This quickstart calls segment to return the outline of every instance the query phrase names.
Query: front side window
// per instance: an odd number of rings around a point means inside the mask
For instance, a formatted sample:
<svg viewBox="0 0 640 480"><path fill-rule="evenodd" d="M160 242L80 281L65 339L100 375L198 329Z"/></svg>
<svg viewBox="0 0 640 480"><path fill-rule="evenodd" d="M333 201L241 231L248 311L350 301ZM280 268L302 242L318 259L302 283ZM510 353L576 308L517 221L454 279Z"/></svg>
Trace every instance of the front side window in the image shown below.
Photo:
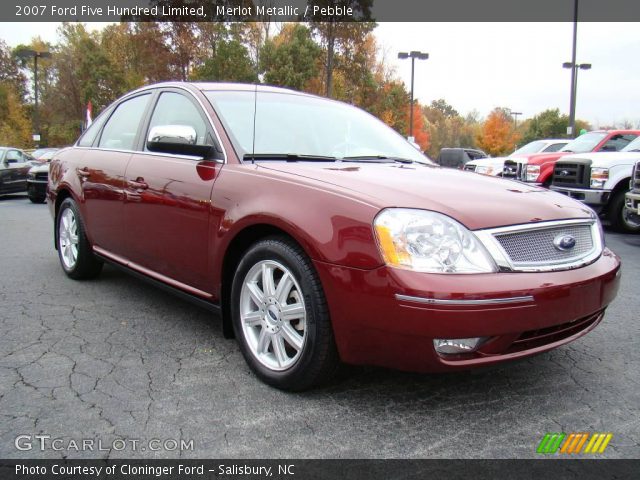
<svg viewBox="0 0 640 480"><path fill-rule="evenodd" d="M106 121L109 117L109 113L105 112L103 114L99 115L96 119L85 131L82 135L78 142L78 146L85 147L92 147L102 127Z"/></svg>
<svg viewBox="0 0 640 480"><path fill-rule="evenodd" d="M24 161L22 152L18 150L9 150L6 156L6 160L9 162L15 163L19 163Z"/></svg>
<svg viewBox="0 0 640 480"><path fill-rule="evenodd" d="M583 153L592 152L596 147L607 135L605 132L592 132L581 135L566 145L566 146L561 149L562 152Z"/></svg>
<svg viewBox="0 0 640 480"><path fill-rule="evenodd" d="M198 109L188 98L181 94L172 92L163 92L160 96L152 115L149 127L149 132L153 127L160 126L188 126L193 128L196 133L196 145L213 145L212 139L207 133L207 126Z"/></svg>
<svg viewBox="0 0 640 480"><path fill-rule="evenodd" d="M150 98L150 94L144 94L125 101L119 104L116 109L107 122L104 128L100 139L99 146L101 148L121 150L134 150L135 144L136 136L147 105Z"/></svg>
<svg viewBox="0 0 640 480"><path fill-rule="evenodd" d="M610 138L605 144L602 148L603 150L614 151L618 151L622 150L628 146L637 136L627 134L625 135L615 135Z"/></svg>
<svg viewBox="0 0 640 480"><path fill-rule="evenodd" d="M343 159L368 157L377 158L402 158L424 163L432 163L402 137L382 122L364 111L343 103L305 95L268 92L210 91L205 93L222 118L226 128L242 150L241 154L271 155L295 155Z"/></svg>
<svg viewBox="0 0 640 480"><path fill-rule="evenodd" d="M556 143L548 146L544 149L544 152L556 152L558 151L568 143Z"/></svg>

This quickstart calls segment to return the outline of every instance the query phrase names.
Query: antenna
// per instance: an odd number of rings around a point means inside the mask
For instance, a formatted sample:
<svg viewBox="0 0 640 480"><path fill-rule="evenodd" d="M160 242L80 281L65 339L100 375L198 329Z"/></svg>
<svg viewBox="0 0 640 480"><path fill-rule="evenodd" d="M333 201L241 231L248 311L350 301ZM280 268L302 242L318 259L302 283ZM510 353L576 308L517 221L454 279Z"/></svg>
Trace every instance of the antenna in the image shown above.
<svg viewBox="0 0 640 480"><path fill-rule="evenodd" d="M252 150L252 163L255 163L255 146L256 128L257 106L257 93L258 85L256 82L254 92L254 110L253 127Z"/></svg>

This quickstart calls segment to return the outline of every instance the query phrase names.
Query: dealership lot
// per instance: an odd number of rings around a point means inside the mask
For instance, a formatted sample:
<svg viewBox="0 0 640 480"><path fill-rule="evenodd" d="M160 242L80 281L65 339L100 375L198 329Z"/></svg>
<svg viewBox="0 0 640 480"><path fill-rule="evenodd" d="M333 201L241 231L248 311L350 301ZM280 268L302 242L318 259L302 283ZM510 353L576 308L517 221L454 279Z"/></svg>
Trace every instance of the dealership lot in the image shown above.
<svg viewBox="0 0 640 480"><path fill-rule="evenodd" d="M233 341L223 339L219 322L213 315L108 266L96 281L76 282L67 278L60 269L51 234L52 223L46 206L31 204L25 196L0 196L0 458L123 457L170 458L252 457L257 458L445 457L502 458L535 457L538 444L546 432L612 432L613 438L603 457L640 459L640 236L607 233L607 245L623 258L623 279L619 295L601 325L588 336L548 354L486 370L444 375L417 375L372 368L349 368L338 381L325 388L297 395L271 389L253 376ZM50 435L43 452L34 435ZM18 435L25 435L19 443L21 451L15 445Z"/></svg>

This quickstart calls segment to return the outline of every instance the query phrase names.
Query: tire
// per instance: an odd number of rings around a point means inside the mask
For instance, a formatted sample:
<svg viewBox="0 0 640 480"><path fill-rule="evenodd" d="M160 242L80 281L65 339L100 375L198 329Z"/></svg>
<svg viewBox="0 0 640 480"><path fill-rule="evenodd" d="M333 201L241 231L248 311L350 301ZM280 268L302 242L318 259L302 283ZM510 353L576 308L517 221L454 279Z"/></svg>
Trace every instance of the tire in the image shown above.
<svg viewBox="0 0 640 480"><path fill-rule="evenodd" d="M28 196L30 201L35 204L40 204L45 203L46 199L46 197L44 196L37 196L39 195L29 193L29 195Z"/></svg>
<svg viewBox="0 0 640 480"><path fill-rule="evenodd" d="M239 264L234 277L231 294L231 312L234 331L244 358L258 377L268 384L284 390L300 391L323 384L333 377L340 363L330 321L328 308L321 284L313 265L302 249L288 238L272 237L256 242L244 255Z"/></svg>
<svg viewBox="0 0 640 480"><path fill-rule="evenodd" d="M619 191L613 195L609 203L607 213L607 218L613 230L624 233L635 233L640 232L640 224L635 224L629 220L625 213L625 191Z"/></svg>
<svg viewBox="0 0 640 480"><path fill-rule="evenodd" d="M83 222L77 205L72 198L66 198L60 206L56 220L56 243L60 264L68 277L78 280L96 278L100 273L104 264L92 253L92 248L87 238Z"/></svg>

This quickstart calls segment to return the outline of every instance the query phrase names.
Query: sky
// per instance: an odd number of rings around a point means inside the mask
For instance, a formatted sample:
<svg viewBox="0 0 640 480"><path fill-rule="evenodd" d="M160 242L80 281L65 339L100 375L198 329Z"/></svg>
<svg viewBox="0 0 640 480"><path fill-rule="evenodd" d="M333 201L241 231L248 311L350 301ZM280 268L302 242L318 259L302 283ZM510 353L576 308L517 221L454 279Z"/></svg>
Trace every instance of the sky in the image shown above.
<svg viewBox="0 0 640 480"><path fill-rule="evenodd" d="M523 114L518 120L528 118L548 108L559 108L562 113L569 113L570 70L562 68L562 63L571 60L573 23L380 23L375 31L382 58L409 87L410 83L410 61L397 59L397 51L418 50L429 53L430 59L415 62L415 97L423 104L442 97L463 115L474 110L483 118L495 107L505 107ZM640 64L637 60L637 53L640 49L640 23L584 23L578 24L577 63L592 63L592 70L579 72L576 117L590 122L594 128L619 124L627 121L640 128ZM38 35L47 41L55 42L58 23L0 23L0 37L12 46L30 41L31 37ZM87 24L92 29L103 29L104 23Z"/></svg>

